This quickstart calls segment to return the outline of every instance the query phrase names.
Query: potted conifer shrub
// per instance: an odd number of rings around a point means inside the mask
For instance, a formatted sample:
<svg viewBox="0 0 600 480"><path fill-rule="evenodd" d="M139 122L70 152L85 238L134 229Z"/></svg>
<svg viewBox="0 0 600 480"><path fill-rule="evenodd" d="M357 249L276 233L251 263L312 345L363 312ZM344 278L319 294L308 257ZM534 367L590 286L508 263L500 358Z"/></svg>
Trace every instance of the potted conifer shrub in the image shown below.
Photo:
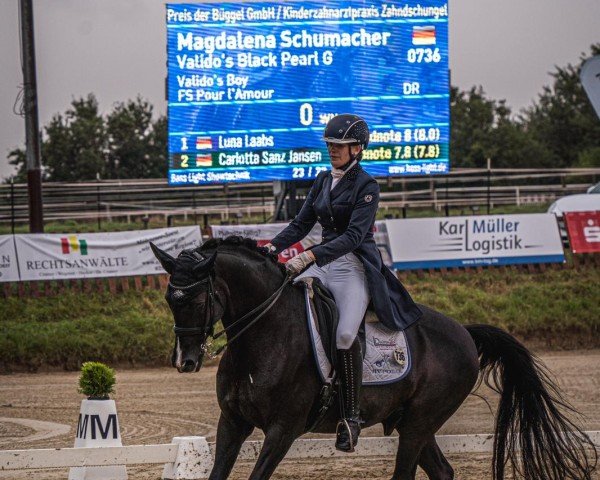
<svg viewBox="0 0 600 480"><path fill-rule="evenodd" d="M101 362L90 362L83 363L79 379L79 386L78 391L88 397L88 400L108 400L111 393L114 393L114 387L116 379L114 370Z"/></svg>
<svg viewBox="0 0 600 480"><path fill-rule="evenodd" d="M110 394L114 393L114 388L116 381L115 373L113 369L100 362L85 362L82 366L78 383L78 392L86 396L81 403L80 412L76 430L75 447L107 447L122 446L115 401L110 398ZM75 467L70 469L69 480L87 480L99 478L108 478L118 480L127 480L126 466L108 466L106 467Z"/></svg>

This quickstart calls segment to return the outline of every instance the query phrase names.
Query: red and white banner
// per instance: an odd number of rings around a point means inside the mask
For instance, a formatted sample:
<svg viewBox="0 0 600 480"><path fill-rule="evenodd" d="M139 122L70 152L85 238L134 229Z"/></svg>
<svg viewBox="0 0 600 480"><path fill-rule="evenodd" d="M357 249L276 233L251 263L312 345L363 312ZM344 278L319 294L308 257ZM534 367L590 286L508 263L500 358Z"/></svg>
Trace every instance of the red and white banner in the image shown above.
<svg viewBox="0 0 600 480"><path fill-rule="evenodd" d="M286 227L288 223L274 223L272 224L236 225L212 226L212 236L215 238L224 238L228 236L235 235L251 238L256 240L258 245L262 246L266 244ZM279 262L285 262L300 253L312 246L320 244L322 240L322 230L320 225L316 224L308 235L302 240L291 246L279 254ZM386 226L384 221L375 221L375 227L374 238L381 252L384 263L389 266L391 265L391 259Z"/></svg>
<svg viewBox="0 0 600 480"><path fill-rule="evenodd" d="M280 222L279 224L262 224L240 225L234 225L212 226L212 236L215 238L223 238L234 235L255 239L260 247L266 244L288 225ZM305 238L279 253L279 262L285 262L308 248L321 242L322 232L320 225L317 224Z"/></svg>
<svg viewBox="0 0 600 480"><path fill-rule="evenodd" d="M600 253L600 211L590 211L588 212L569 212L564 214L564 219L568 232L571 249L574 253L580 254L585 253Z"/></svg>

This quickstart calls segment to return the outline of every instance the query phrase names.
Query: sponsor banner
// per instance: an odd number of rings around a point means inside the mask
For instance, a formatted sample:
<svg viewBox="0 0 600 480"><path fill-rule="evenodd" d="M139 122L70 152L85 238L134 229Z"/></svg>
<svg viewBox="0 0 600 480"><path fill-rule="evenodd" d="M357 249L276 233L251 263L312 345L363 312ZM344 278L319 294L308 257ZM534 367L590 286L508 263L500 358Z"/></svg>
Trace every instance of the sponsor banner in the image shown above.
<svg viewBox="0 0 600 480"><path fill-rule="evenodd" d="M21 280L45 280L99 277L132 276L165 273L151 251L148 242L152 240L157 246L173 255L177 255L181 250L201 245L201 238L199 226L187 227L135 231L73 234L37 234L15 235L16 246L19 256L19 267Z"/></svg>
<svg viewBox="0 0 600 480"><path fill-rule="evenodd" d="M414 219L386 220L392 257L393 267L399 269L414 269L452 267L464 267L540 263L564 262L564 253L555 216L551 214L523 214L517 215L464 216L458 217L442 217Z"/></svg>
<svg viewBox="0 0 600 480"><path fill-rule="evenodd" d="M600 253L600 211L591 211L589 212L569 212L564 214L564 219L567 229L571 248L573 252L578 254L587 253Z"/></svg>
<svg viewBox="0 0 600 480"><path fill-rule="evenodd" d="M0 235L0 282L10 282L19 280L19 276L17 260L13 235Z"/></svg>
<svg viewBox="0 0 600 480"><path fill-rule="evenodd" d="M262 246L266 244L286 227L288 223L276 223L272 224L234 225L212 226L212 236L215 238L224 238L231 235L237 235L250 238L257 240L258 245ZM321 243L322 237L322 231L321 226L317 223L308 235L303 239L280 253L279 258L279 262L285 262L294 256L302 252L310 247ZM391 266L391 257L388 240L386 226L384 221L378 221L375 225L375 230L374 234L375 240L381 252L385 264Z"/></svg>
<svg viewBox="0 0 600 480"><path fill-rule="evenodd" d="M374 239L381 254L383 262L387 267L392 268L392 258L390 245L386 222L387 221L382 220L380 221L376 221L375 224Z"/></svg>
<svg viewBox="0 0 600 480"><path fill-rule="evenodd" d="M266 244L288 225L285 223L277 223L273 224L259 224L237 225L211 226L213 238L224 238L228 236L235 235L251 238L257 241L258 245L261 246ZM279 262L285 262L308 248L321 242L322 234L322 230L318 223L305 238L279 253Z"/></svg>

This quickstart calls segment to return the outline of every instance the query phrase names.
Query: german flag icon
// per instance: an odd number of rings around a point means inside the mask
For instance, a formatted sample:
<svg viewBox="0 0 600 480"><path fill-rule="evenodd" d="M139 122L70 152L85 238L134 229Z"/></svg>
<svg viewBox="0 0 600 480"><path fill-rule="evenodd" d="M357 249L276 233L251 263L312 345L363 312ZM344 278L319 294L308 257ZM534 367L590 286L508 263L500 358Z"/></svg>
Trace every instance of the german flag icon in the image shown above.
<svg viewBox="0 0 600 480"><path fill-rule="evenodd" d="M196 149L199 150L203 150L212 149L212 141L211 137L197 137L196 140Z"/></svg>
<svg viewBox="0 0 600 480"><path fill-rule="evenodd" d="M413 45L436 45L436 35L435 26L413 26L412 37L412 41Z"/></svg>
<svg viewBox="0 0 600 480"><path fill-rule="evenodd" d="M196 167L211 167L212 165L212 155L210 154L200 154L196 156Z"/></svg>

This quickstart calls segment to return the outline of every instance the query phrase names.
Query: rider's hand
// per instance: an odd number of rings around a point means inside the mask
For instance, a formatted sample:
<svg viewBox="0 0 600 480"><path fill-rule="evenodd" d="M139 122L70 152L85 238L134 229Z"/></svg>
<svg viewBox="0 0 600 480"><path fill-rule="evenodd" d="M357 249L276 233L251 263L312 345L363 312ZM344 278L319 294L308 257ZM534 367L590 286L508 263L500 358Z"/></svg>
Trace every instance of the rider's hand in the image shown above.
<svg viewBox="0 0 600 480"><path fill-rule="evenodd" d="M273 244L269 242L270 243L268 243L262 246L266 249L270 252L268 253L274 254L277 249Z"/></svg>
<svg viewBox="0 0 600 480"><path fill-rule="evenodd" d="M305 251L295 256L286 262L285 266L286 270L289 274L294 275L298 274L315 261L314 254L310 251Z"/></svg>

